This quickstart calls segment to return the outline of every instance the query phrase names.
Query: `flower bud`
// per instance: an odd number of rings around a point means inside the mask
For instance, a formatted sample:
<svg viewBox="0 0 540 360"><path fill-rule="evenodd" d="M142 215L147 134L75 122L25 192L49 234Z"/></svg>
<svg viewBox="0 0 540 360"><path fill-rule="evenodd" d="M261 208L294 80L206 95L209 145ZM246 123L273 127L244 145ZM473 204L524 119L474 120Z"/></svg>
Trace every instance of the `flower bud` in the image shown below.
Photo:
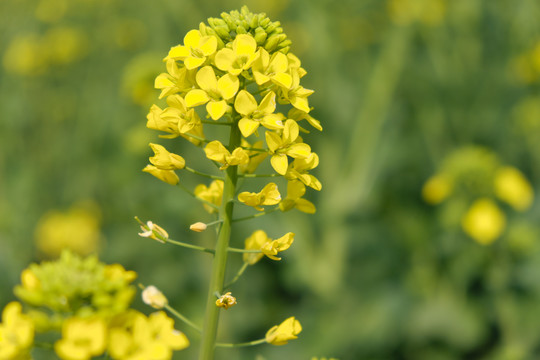
<svg viewBox="0 0 540 360"><path fill-rule="evenodd" d="M225 310L232 306L236 305L238 303L237 302L236 298L231 295L231 292L227 292L227 293L223 295L216 300L216 306L224 308Z"/></svg>
<svg viewBox="0 0 540 360"><path fill-rule="evenodd" d="M197 232L202 232L206 230L207 229L207 225L204 223L201 222L197 222L191 225L190 226L190 230Z"/></svg>
<svg viewBox="0 0 540 360"><path fill-rule="evenodd" d="M236 28L236 33L239 34L246 34L247 32L246 28L244 26L240 25Z"/></svg>
<svg viewBox="0 0 540 360"><path fill-rule="evenodd" d="M266 40L267 38L267 34L262 27L257 27L255 30L255 35L254 37L257 43L257 45L262 46Z"/></svg>
<svg viewBox="0 0 540 360"><path fill-rule="evenodd" d="M144 303L153 307L157 309L161 309L168 304L168 300L160 290L152 285L145 288L142 293L142 299Z"/></svg>
<svg viewBox="0 0 540 360"><path fill-rule="evenodd" d="M223 26L218 26L214 27L214 29L218 36L222 38L222 39L226 39L230 38L229 27L225 25Z"/></svg>

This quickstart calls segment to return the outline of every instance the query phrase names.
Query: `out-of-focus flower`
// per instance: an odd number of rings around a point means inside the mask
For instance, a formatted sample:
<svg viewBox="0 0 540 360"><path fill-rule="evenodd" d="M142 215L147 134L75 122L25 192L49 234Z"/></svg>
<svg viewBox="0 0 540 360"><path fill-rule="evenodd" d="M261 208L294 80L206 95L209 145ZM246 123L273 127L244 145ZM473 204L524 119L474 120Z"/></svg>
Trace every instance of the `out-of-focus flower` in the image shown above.
<svg viewBox="0 0 540 360"><path fill-rule="evenodd" d="M92 203L81 202L70 208L67 212L63 212L56 210L52 210L46 213L40 220L36 228L35 235L36 243L39 250L46 255L50 257L58 257L63 249L69 249L74 252L81 255L88 255L97 251L99 247L101 239L100 226L100 216L99 211L96 205Z"/></svg>
<svg viewBox="0 0 540 360"><path fill-rule="evenodd" d="M62 328L62 338L55 343L55 350L58 356L64 360L86 360L103 353L106 347L107 333L107 329L105 321L101 318L82 318L74 317L64 321Z"/></svg>
<svg viewBox="0 0 540 360"><path fill-rule="evenodd" d="M207 225L204 223L200 222L196 222L196 223L190 225L190 230L197 232L202 232L206 230L207 229Z"/></svg>
<svg viewBox="0 0 540 360"><path fill-rule="evenodd" d="M61 65L69 64L84 58L87 54L89 49L87 35L81 30L73 27L59 26L50 29L44 36L43 40L42 40L49 55L48 58L51 63Z"/></svg>
<svg viewBox="0 0 540 360"><path fill-rule="evenodd" d="M287 187L287 196L280 202L279 206L281 211L287 211L295 208L305 213L312 214L316 212L316 208L314 204L308 200L301 197L305 194L306 189L305 185L301 181L296 180L292 181L289 181Z"/></svg>
<svg viewBox="0 0 540 360"><path fill-rule="evenodd" d="M145 288L142 292L142 299L144 303L153 307L157 309L161 309L168 304L168 300L160 290L152 285Z"/></svg>
<svg viewBox="0 0 540 360"><path fill-rule="evenodd" d="M289 340L297 339L299 337L297 336L302 330L300 322L293 317L290 317L278 325L273 326L272 328L268 330L265 337L267 342L274 345L282 345L287 344Z"/></svg>
<svg viewBox="0 0 540 360"><path fill-rule="evenodd" d="M511 205L515 210L524 211L530 207L534 198L533 188L523 174L516 168L507 166L499 169L496 173L494 181L495 193L497 197Z"/></svg>
<svg viewBox="0 0 540 360"><path fill-rule="evenodd" d="M294 233L290 232L283 236L278 239L274 240L263 245L261 249L264 254L268 257L273 260L281 260L281 258L276 256L279 252L286 250L290 247L294 240Z"/></svg>
<svg viewBox="0 0 540 360"><path fill-rule="evenodd" d="M213 180L209 187L203 184L198 184L194 190L194 194L199 198L213 204L217 206L221 206L223 192L224 182L221 180ZM203 204L204 208L210 213L218 212L216 209L206 204Z"/></svg>
<svg viewBox="0 0 540 360"><path fill-rule="evenodd" d="M453 188L453 182L449 177L442 174L436 174L428 179L422 188L422 197L427 203L435 205L440 203L446 199L451 193Z"/></svg>
<svg viewBox="0 0 540 360"><path fill-rule="evenodd" d="M23 360L30 359L29 350L34 340L34 325L31 319L26 315L22 313L22 307L20 303L16 302L10 302L4 309L2 313L2 323L0 323L0 359L13 360Z"/></svg>
<svg viewBox="0 0 540 360"><path fill-rule="evenodd" d="M274 183L268 183L259 193L247 192L243 192L238 195L238 200L246 205L254 207L257 210L261 211L265 210L260 206L267 205L274 205L278 204L281 200L281 196L278 189L277 185Z"/></svg>
<svg viewBox="0 0 540 360"><path fill-rule="evenodd" d="M36 18L43 22L54 23L59 21L65 14L68 9L68 0L40 0L35 9L35 14Z"/></svg>
<svg viewBox="0 0 540 360"><path fill-rule="evenodd" d="M186 336L181 332L173 328L173 320L161 311L152 314L148 317L136 311L132 311L124 322L111 328L109 340L108 350L113 359L132 360L166 360L171 359L173 350L181 350L189 346L189 342Z"/></svg>
<svg viewBox="0 0 540 360"><path fill-rule="evenodd" d="M288 233L278 239L274 240L268 237L266 233L262 230L258 230L245 240L245 250L259 250L262 252L247 252L243 254L243 261L248 263L249 265L253 265L256 263L265 255L273 260L280 260L282 259L276 256L279 252L286 250L290 247L294 240L294 233Z"/></svg>
<svg viewBox="0 0 540 360"><path fill-rule="evenodd" d="M49 65L47 52L40 36L35 34L16 35L7 46L3 58L3 65L7 71L19 75L34 76L39 75L45 72Z"/></svg>
<svg viewBox="0 0 540 360"><path fill-rule="evenodd" d="M216 300L216 306L223 308L226 310L231 307L237 304L237 301L235 297L231 295L231 292L227 292Z"/></svg>
<svg viewBox="0 0 540 360"><path fill-rule="evenodd" d="M504 214L495 203L495 202L488 198L481 198L474 202L462 219L462 226L464 231L475 240L479 243L485 245L491 244L494 241L501 235L506 225L506 218Z"/></svg>

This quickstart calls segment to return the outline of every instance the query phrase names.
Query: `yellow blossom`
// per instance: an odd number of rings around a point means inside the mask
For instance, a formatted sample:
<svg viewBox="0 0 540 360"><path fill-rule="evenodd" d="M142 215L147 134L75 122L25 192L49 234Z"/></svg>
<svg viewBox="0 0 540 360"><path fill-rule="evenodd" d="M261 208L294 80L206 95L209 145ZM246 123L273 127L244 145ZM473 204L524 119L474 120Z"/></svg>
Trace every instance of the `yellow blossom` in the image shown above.
<svg viewBox="0 0 540 360"><path fill-rule="evenodd" d="M196 75L196 81L200 88L189 91L186 95L185 100L188 107L193 107L206 104L206 110L213 120L217 120L223 116L227 110L228 106L226 101L234 97L238 90L239 86L239 81L236 76L229 74L225 74L218 79L212 66L205 66L198 71Z"/></svg>
<svg viewBox="0 0 540 360"><path fill-rule="evenodd" d="M504 214L492 200L487 198L482 198L475 201L471 206L466 214L462 217L462 226L464 231L475 240L479 243L485 245L490 244L500 236L504 229L506 224L506 219Z"/></svg>
<svg viewBox="0 0 540 360"><path fill-rule="evenodd" d="M269 329L265 337L267 342L274 345L282 345L287 344L289 340L297 339L297 335L302 331L301 323L293 317L288 318L279 325L276 325Z"/></svg>
<svg viewBox="0 0 540 360"><path fill-rule="evenodd" d="M179 67L175 60L171 59L166 60L167 73L162 73L157 76L154 82L154 87L161 90L159 97L160 99L164 97L185 91L191 88L194 83L194 79L192 75L195 72L189 70L184 67Z"/></svg>
<svg viewBox="0 0 540 360"><path fill-rule="evenodd" d="M518 169L511 167L503 167L498 169L495 175L494 183L496 196L510 205L517 210L524 211L530 207L534 198L533 190L530 184L523 174Z"/></svg>
<svg viewBox="0 0 540 360"><path fill-rule="evenodd" d="M41 284L39 279L31 268L25 268L21 273L21 283L22 287L30 291L37 290L41 287Z"/></svg>
<svg viewBox="0 0 540 360"><path fill-rule="evenodd" d="M173 170L166 170L160 169L153 165L148 165L142 170L145 172L149 173L159 179L171 185L177 185L179 182L179 178Z"/></svg>
<svg viewBox="0 0 540 360"><path fill-rule="evenodd" d="M231 295L231 292L227 292L227 293L219 297L216 301L216 306L219 307L223 308L226 310L230 307L231 307L237 304L237 301L235 297Z"/></svg>
<svg viewBox="0 0 540 360"><path fill-rule="evenodd" d="M302 120L306 120L308 123L316 129L320 131L324 130L323 129L321 125L319 120L317 120L310 115L308 113L298 109L294 108L288 111L287 118L292 119L298 122Z"/></svg>
<svg viewBox="0 0 540 360"><path fill-rule="evenodd" d="M245 240L245 250L260 250L267 243L271 241L271 240L263 230L256 230L252 235ZM243 261L248 263L249 265L253 265L259 261L264 255L262 252L258 253L252 252L254 253L243 253Z"/></svg>
<svg viewBox="0 0 540 360"><path fill-rule="evenodd" d="M239 168L242 173L246 173L250 174L255 172L257 168L268 155L267 151L247 150L249 158L249 163L245 165L240 165ZM246 139L242 138L241 142L242 148L250 148L263 150L263 141L258 141L252 144L249 143Z"/></svg>
<svg viewBox="0 0 540 360"><path fill-rule="evenodd" d="M149 158L150 162L159 169L164 170L170 170L183 169L185 166L185 162L184 158L179 155L172 153L168 151L162 146L158 144L150 143L150 146L154 152L154 156Z"/></svg>
<svg viewBox="0 0 540 360"><path fill-rule="evenodd" d="M281 52L276 52L270 57L269 53L263 48L259 48L259 56L253 65L253 75L256 82L259 86L267 84L270 81L275 84L286 89L290 88L292 84L292 76L288 73L289 65L287 56Z"/></svg>
<svg viewBox="0 0 540 360"><path fill-rule="evenodd" d="M273 260L280 260L282 258L275 256L280 252L288 249L292 244L294 240L294 233L289 232L278 239L274 240L263 245L261 249L264 254L268 257Z"/></svg>
<svg viewBox="0 0 540 360"><path fill-rule="evenodd" d="M294 180L296 181L289 181L287 187L287 196L281 201L279 205L281 211L287 211L295 208L305 213L312 214L316 212L315 205L311 202L301 197L305 194L306 189L305 185L300 181Z"/></svg>
<svg viewBox="0 0 540 360"><path fill-rule="evenodd" d="M16 302L10 302L4 309L2 313L2 323L0 323L0 359L11 360L19 360L30 359L29 350L34 340L34 325L30 317L22 313L22 307L20 303Z"/></svg>
<svg viewBox="0 0 540 360"><path fill-rule="evenodd" d="M142 228L143 232L138 234L138 236L151 238L160 242L165 243L166 241L169 237L168 233L162 228L158 225L153 223L152 221L148 221L145 225L141 225L141 230Z"/></svg>
<svg viewBox="0 0 540 360"><path fill-rule="evenodd" d="M229 166L234 165L249 164L249 157L246 151L239 147L235 149L230 153L219 141L215 140L207 144L204 150L206 155L206 157L219 163L223 164L220 168L220 170L226 169Z"/></svg>
<svg viewBox="0 0 540 360"><path fill-rule="evenodd" d="M100 318L83 318L73 317L64 321L62 328L62 338L55 343L55 350L57 354L61 359L70 360L87 360L104 352L106 344L107 328L104 320Z"/></svg>
<svg viewBox="0 0 540 360"><path fill-rule="evenodd" d="M257 44L254 38L249 34L238 34L232 44L232 49L228 48L223 48L216 53L215 60L216 65L220 70L227 71L229 74L237 76L243 71L249 69L254 61L256 60L259 54L256 52Z"/></svg>
<svg viewBox="0 0 540 360"><path fill-rule="evenodd" d="M236 111L243 116L238 122L238 126L243 136L247 137L254 133L260 125L272 130L279 130L283 128L282 120L284 120L285 116L281 114L274 114L276 107L275 92L269 91L258 105L255 98L248 92L242 89L235 98L234 106Z"/></svg>
<svg viewBox="0 0 540 360"><path fill-rule="evenodd" d="M269 183L258 193L243 192L238 195L238 200L246 205L251 206L260 211L265 210L260 206L265 205L274 205L278 204L281 200L281 196L278 189L277 185L274 183Z"/></svg>
<svg viewBox="0 0 540 360"><path fill-rule="evenodd" d="M430 204L435 205L440 203L446 199L449 196L453 189L453 183L449 177L443 174L436 174L428 179L422 188L422 196L425 201Z"/></svg>
<svg viewBox="0 0 540 360"><path fill-rule="evenodd" d="M182 332L178 331L173 328L173 320L162 311L151 314L148 318L142 314L135 311L131 311L125 323L116 324L110 331L108 350L110 354L114 359L123 360L167 360L171 359L173 350L181 350L189 346L189 342L186 336Z"/></svg>
<svg viewBox="0 0 540 360"><path fill-rule="evenodd" d="M287 155L296 158L307 158L311 152L310 146L301 142L296 142L299 138L299 128L297 124L294 120L288 119L285 123L281 136L274 132L268 131L265 134L267 143L269 150L272 155L271 160L271 165L278 174L285 175L288 168L288 162Z"/></svg>
<svg viewBox="0 0 540 360"><path fill-rule="evenodd" d="M201 36L201 33L197 30L192 30L188 32L184 38L184 45L178 45L171 48L165 60L171 59L178 60L182 60L189 71L202 65L208 57L214 54L217 49L217 38L213 36Z"/></svg>
<svg viewBox="0 0 540 360"><path fill-rule="evenodd" d="M198 184L194 190L196 197L218 206L221 206L224 184L223 180L213 180L209 187L203 184ZM206 204L202 204L208 212L211 213L217 212L218 210Z"/></svg>
<svg viewBox="0 0 540 360"><path fill-rule="evenodd" d="M318 191L322 190L322 185L318 179L314 176L307 172L317 167L319 163L319 158L317 154L312 152L305 158L297 158L290 164L284 177L290 181L297 179L307 186L308 186Z"/></svg>
<svg viewBox="0 0 540 360"><path fill-rule="evenodd" d="M156 286L151 285L146 287L142 292L142 299L144 303L153 307L153 308L160 309L164 307L164 306L168 304L168 300L160 290L155 287Z"/></svg>

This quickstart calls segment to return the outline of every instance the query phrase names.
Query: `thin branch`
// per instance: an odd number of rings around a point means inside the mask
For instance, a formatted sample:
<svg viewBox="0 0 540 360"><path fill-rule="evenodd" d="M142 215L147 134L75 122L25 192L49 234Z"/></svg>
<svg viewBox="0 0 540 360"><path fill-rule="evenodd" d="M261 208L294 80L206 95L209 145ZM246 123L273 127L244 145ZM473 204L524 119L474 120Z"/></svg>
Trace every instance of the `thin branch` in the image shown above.
<svg viewBox="0 0 540 360"><path fill-rule="evenodd" d="M240 174L237 176L241 177L248 178L267 177L276 177L281 176L281 175L277 173L272 173L274 174Z"/></svg>
<svg viewBox="0 0 540 360"><path fill-rule="evenodd" d="M215 252L213 249L207 248L200 246L194 245L187 243L171 239L167 239L166 242L168 243L172 243L172 244L184 247L209 253L214 254Z"/></svg>
<svg viewBox="0 0 540 360"><path fill-rule="evenodd" d="M235 222L247 220L258 217L263 216L276 211L279 210L279 206L277 206L269 210L254 214L255 215L252 215L240 218L234 219L231 221Z"/></svg>
<svg viewBox="0 0 540 360"><path fill-rule="evenodd" d="M196 170L186 166L183 168L188 171L197 175L213 179L219 180L223 180L223 177L218 176L204 173Z"/></svg>
<svg viewBox="0 0 540 360"><path fill-rule="evenodd" d="M241 276L247 268L249 265L249 263L248 262L244 262L242 266L239 270L235 276L230 282L225 285L224 286L225 289L228 288L236 282Z"/></svg>
<svg viewBox="0 0 540 360"><path fill-rule="evenodd" d="M233 344L235 343L216 343L215 346L219 347L232 348L239 347L243 347L259 345L267 342L265 338L262 339L256 340L248 342Z"/></svg>
<svg viewBox="0 0 540 360"><path fill-rule="evenodd" d="M183 190L196 199L205 204L217 210L219 210L219 206L216 205L206 200L197 197L195 193L187 188L180 182L176 185L178 186Z"/></svg>

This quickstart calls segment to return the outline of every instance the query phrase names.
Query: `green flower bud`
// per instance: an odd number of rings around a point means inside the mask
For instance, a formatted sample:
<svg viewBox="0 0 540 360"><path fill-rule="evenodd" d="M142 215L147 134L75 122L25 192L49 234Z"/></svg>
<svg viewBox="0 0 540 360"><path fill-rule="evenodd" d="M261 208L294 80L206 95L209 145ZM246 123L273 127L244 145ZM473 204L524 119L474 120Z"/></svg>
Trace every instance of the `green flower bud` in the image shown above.
<svg viewBox="0 0 540 360"><path fill-rule="evenodd" d="M229 28L229 29L233 29L237 26L235 26L235 22L231 15L227 13L223 12L222 14L221 12L221 16L226 23Z"/></svg>
<svg viewBox="0 0 540 360"><path fill-rule="evenodd" d="M262 46L266 40L267 38L267 34L262 27L258 27L255 29L255 33L254 37L257 43L257 45Z"/></svg>
<svg viewBox="0 0 540 360"><path fill-rule="evenodd" d="M265 28L266 32L269 34L271 33L277 28L281 25L279 21L277 21L270 24L270 25Z"/></svg>
<svg viewBox="0 0 540 360"><path fill-rule="evenodd" d="M225 25L226 26L216 26L214 29L217 34L220 38L228 40L230 37L229 27Z"/></svg>
<svg viewBox="0 0 540 360"><path fill-rule="evenodd" d="M281 40L279 36L280 35L273 35L268 38L264 47L268 52L272 52L276 47L280 41Z"/></svg>
<svg viewBox="0 0 540 360"><path fill-rule="evenodd" d="M257 16L252 16L250 20L249 19L249 24L252 29L254 29L258 27L259 23L259 17Z"/></svg>
<svg viewBox="0 0 540 360"><path fill-rule="evenodd" d="M241 25L236 28L236 33L239 34L246 34L247 32L247 30Z"/></svg>
<svg viewBox="0 0 540 360"><path fill-rule="evenodd" d="M265 28L267 27L270 22L271 22L269 18L265 17L261 20L259 20L259 25Z"/></svg>

